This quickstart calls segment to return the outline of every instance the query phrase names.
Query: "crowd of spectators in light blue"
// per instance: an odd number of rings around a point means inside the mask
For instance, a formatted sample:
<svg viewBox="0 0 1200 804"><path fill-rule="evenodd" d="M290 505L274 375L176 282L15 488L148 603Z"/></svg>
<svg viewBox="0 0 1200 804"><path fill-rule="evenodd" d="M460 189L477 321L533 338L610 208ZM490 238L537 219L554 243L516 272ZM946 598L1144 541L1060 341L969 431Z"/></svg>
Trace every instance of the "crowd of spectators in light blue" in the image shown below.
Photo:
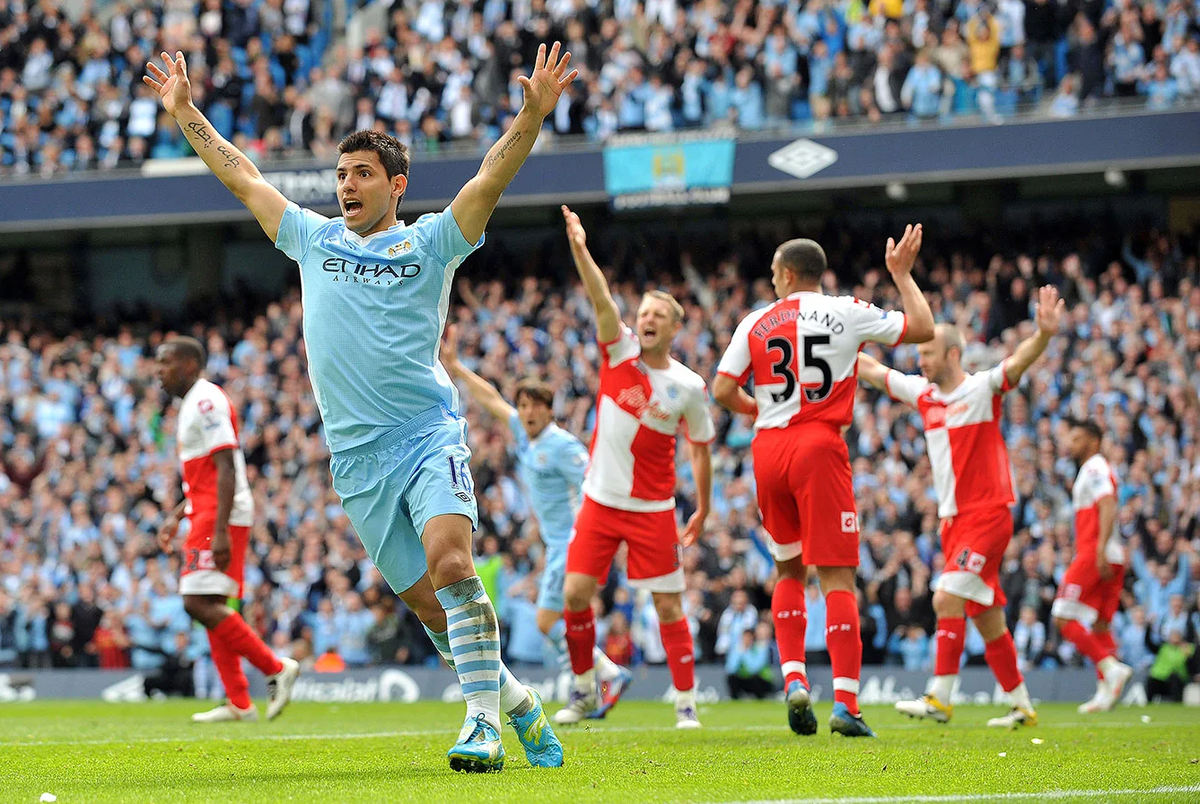
<svg viewBox="0 0 1200 804"><path fill-rule="evenodd" d="M341 136L355 129L378 128L427 153L450 146L487 148L500 134L523 102L517 76L530 69L538 43L559 39L572 51L581 74L548 120L555 133L603 140L620 131L666 131L732 122L743 129L825 127L832 121L973 117L998 122L1024 107L1065 118L1105 97L1132 98L1157 111L1200 98L1200 23L1196 3L1177 0L740 0L377 0L360 5L345 37L341 0L119 0L68 14L56 0L0 0L0 176L137 166L149 159L190 155L189 147L141 79L145 61L164 51L186 53L196 102L221 132L258 160L298 154L329 158Z"/></svg>
<svg viewBox="0 0 1200 804"><path fill-rule="evenodd" d="M1015 533L1002 573L1010 623L1024 667L1072 665L1081 661L1053 630L1049 608L1073 552L1070 489L1076 468L1063 451L1064 416L1090 416L1101 422L1119 486L1119 528L1131 556L1120 614L1113 624L1124 660L1143 668L1173 629L1195 641L1200 629L1200 279L1196 239L1145 229L1123 242L1089 220L1079 232L1062 225L971 240L928 238L918 275L939 321L954 321L970 335L964 362L972 369L995 365L1028 333L1035 286L1053 282L1067 301L1068 325L1005 403L1003 425L1016 480ZM152 541L163 515L180 497L173 413L154 384L152 355L165 330L131 323L115 333L53 333L32 321L5 321L0 336L0 666L100 665L96 627L114 636L134 668L153 670L187 633L190 656L204 658L204 631L190 625L177 596L178 555L162 555ZM185 328L208 345L208 375L226 388L242 419L242 442L257 511L246 568L244 616L277 650L307 660L335 651L347 665L438 662L417 622L373 569L329 486L327 452L304 365L299 294L294 291L245 318L224 316ZM934 624L930 591L943 567L931 473L917 415L863 386L848 435L862 530L860 593L866 662L923 671L931 667ZM459 281L449 319L458 325L461 359L512 398L515 381L532 374L552 384L558 421L587 441L593 426L597 358L588 303L556 238L539 253L555 268L506 282L490 277L514 274L500 231ZM776 666L770 639L770 595L775 579L754 503L749 421L714 409L719 431L713 447L714 512L702 542L684 552L685 611L696 637L698 659L750 677ZM628 315L646 285L670 289L685 304L685 326L674 343L677 357L708 379L741 316L773 298L765 272L778 230L725 231L718 227L699 237L645 233L639 245L599 227L594 237L599 259L614 266L614 296ZM531 617L542 559L541 543L515 473L506 427L467 401L466 406L481 522L476 555L505 625L507 657L515 664L550 662ZM621 558L597 601L599 644L628 645L632 664L664 662L652 600L628 588ZM897 299L875 253L885 233L829 226L818 234L837 269L824 283L891 308ZM809 586L807 646L814 667L824 661L824 603L814 583ZM691 514L694 486L686 460L680 464L680 517ZM903 371L917 372L915 347L901 347L882 357ZM964 661L983 664L983 642L971 629Z"/></svg>

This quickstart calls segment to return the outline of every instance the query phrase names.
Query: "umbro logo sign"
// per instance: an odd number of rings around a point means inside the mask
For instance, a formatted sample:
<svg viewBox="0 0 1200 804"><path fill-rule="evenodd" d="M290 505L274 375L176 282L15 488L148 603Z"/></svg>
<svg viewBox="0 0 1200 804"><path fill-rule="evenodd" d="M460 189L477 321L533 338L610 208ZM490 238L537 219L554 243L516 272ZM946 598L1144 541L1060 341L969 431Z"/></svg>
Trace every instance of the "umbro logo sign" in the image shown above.
<svg viewBox="0 0 1200 804"><path fill-rule="evenodd" d="M471 495L464 491L455 492L455 496L463 502L466 503L470 503L472 499Z"/></svg>
<svg viewBox="0 0 1200 804"><path fill-rule="evenodd" d="M771 167L800 179L806 179L833 165L838 159L838 154L835 150L808 139L800 139L769 155L767 162Z"/></svg>

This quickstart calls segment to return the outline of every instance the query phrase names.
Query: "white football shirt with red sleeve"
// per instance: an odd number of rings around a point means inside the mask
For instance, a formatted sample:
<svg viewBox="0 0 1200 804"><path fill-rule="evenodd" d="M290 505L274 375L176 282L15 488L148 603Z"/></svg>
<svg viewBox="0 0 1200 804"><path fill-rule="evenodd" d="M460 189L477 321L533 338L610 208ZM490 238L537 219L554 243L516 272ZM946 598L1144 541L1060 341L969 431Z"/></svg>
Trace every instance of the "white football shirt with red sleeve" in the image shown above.
<svg viewBox="0 0 1200 804"><path fill-rule="evenodd" d="M888 312L850 296L831 296L808 291L792 294L769 306L753 312L740 323L718 366L718 373L729 376L742 385L753 378L758 411L755 429L784 428L798 424L821 423L842 428L852 423L859 350L865 341L897 345L907 330L907 318L901 311Z"/></svg>
<svg viewBox="0 0 1200 804"><path fill-rule="evenodd" d="M1099 501L1107 497L1116 498L1117 486L1115 476L1110 465L1102 455L1097 453L1084 462L1079 471L1072 489L1072 500L1075 513L1075 543L1076 555L1094 561L1099 541L1100 530ZM1115 516L1106 545L1106 557L1111 564L1125 564L1125 554Z"/></svg>
<svg viewBox="0 0 1200 804"><path fill-rule="evenodd" d="M643 364L639 340L632 330L625 326L615 342L600 345L602 356L596 422L590 449L590 461L583 485L584 494L601 505L627 511L650 512L674 509L676 480L675 451L677 435L682 431L691 443L708 443L716 436L708 404L708 393L703 379L673 358L666 369L654 369Z"/></svg>
<svg viewBox="0 0 1200 804"><path fill-rule="evenodd" d="M967 375L961 384L948 394L942 394L938 387L923 377L907 375L889 368L885 375L885 388L891 397L917 409L922 417L927 448L939 504L938 513L942 519L988 507L1010 506L1015 502L1010 461L999 425L1002 407L1002 394L1011 389L1003 362L990 370Z"/></svg>
<svg viewBox="0 0 1200 804"><path fill-rule="evenodd" d="M234 500L228 524L232 526L251 526L253 522L253 501L246 475L245 460L239 445L237 416L227 396L220 387L201 377L182 399L178 415L177 446L182 468L184 492L188 502L187 512L194 529L199 521L210 527L216 516L217 506L217 472L213 454L226 448L234 451L235 480Z"/></svg>

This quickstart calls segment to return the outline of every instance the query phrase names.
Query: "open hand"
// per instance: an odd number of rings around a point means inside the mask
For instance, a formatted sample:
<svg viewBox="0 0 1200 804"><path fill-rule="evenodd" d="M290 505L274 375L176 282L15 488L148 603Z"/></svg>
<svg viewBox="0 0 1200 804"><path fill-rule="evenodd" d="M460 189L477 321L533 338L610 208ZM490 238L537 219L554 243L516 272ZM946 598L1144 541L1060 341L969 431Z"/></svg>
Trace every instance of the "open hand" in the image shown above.
<svg viewBox="0 0 1200 804"><path fill-rule="evenodd" d="M910 274L921 246L923 231L922 225L918 223L914 226L908 225L899 243L895 243L893 238L888 238L885 254L885 260L888 271L896 278Z"/></svg>
<svg viewBox="0 0 1200 804"><path fill-rule="evenodd" d="M171 549L171 545L180 524L178 519L173 516L169 516L162 524L159 529L157 536L157 542L161 550L165 553L169 553Z"/></svg>
<svg viewBox="0 0 1200 804"><path fill-rule="evenodd" d="M1055 287L1047 285L1039 289L1037 302L1035 306L1035 323L1041 332L1051 335L1057 334L1065 312L1065 300L1059 298L1058 292Z"/></svg>
<svg viewBox="0 0 1200 804"><path fill-rule="evenodd" d="M184 56L181 51L177 51L175 59L171 58L165 51L160 54L163 61L167 68L167 73L151 62L147 62L146 67L148 75L143 76L143 82L158 92L165 111L173 117L181 110L191 104L191 93Z"/></svg>
<svg viewBox="0 0 1200 804"><path fill-rule="evenodd" d="M571 52L566 52L559 59L560 43L555 41L547 57L545 44L540 45L538 51L533 72L530 76L520 76L518 80L524 90L524 108L544 119L555 107L563 91L578 75L577 69L563 77L571 58Z"/></svg>

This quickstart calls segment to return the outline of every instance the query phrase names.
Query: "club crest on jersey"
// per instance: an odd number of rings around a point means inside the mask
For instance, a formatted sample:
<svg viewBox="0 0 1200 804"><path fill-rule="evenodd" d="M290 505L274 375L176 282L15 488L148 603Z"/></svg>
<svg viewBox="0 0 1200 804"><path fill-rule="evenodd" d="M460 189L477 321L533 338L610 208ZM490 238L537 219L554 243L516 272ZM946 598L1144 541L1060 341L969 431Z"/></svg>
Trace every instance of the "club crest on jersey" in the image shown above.
<svg viewBox="0 0 1200 804"><path fill-rule="evenodd" d="M388 256L393 257L413 251L413 245L411 240L406 240L402 243L388 248Z"/></svg>

